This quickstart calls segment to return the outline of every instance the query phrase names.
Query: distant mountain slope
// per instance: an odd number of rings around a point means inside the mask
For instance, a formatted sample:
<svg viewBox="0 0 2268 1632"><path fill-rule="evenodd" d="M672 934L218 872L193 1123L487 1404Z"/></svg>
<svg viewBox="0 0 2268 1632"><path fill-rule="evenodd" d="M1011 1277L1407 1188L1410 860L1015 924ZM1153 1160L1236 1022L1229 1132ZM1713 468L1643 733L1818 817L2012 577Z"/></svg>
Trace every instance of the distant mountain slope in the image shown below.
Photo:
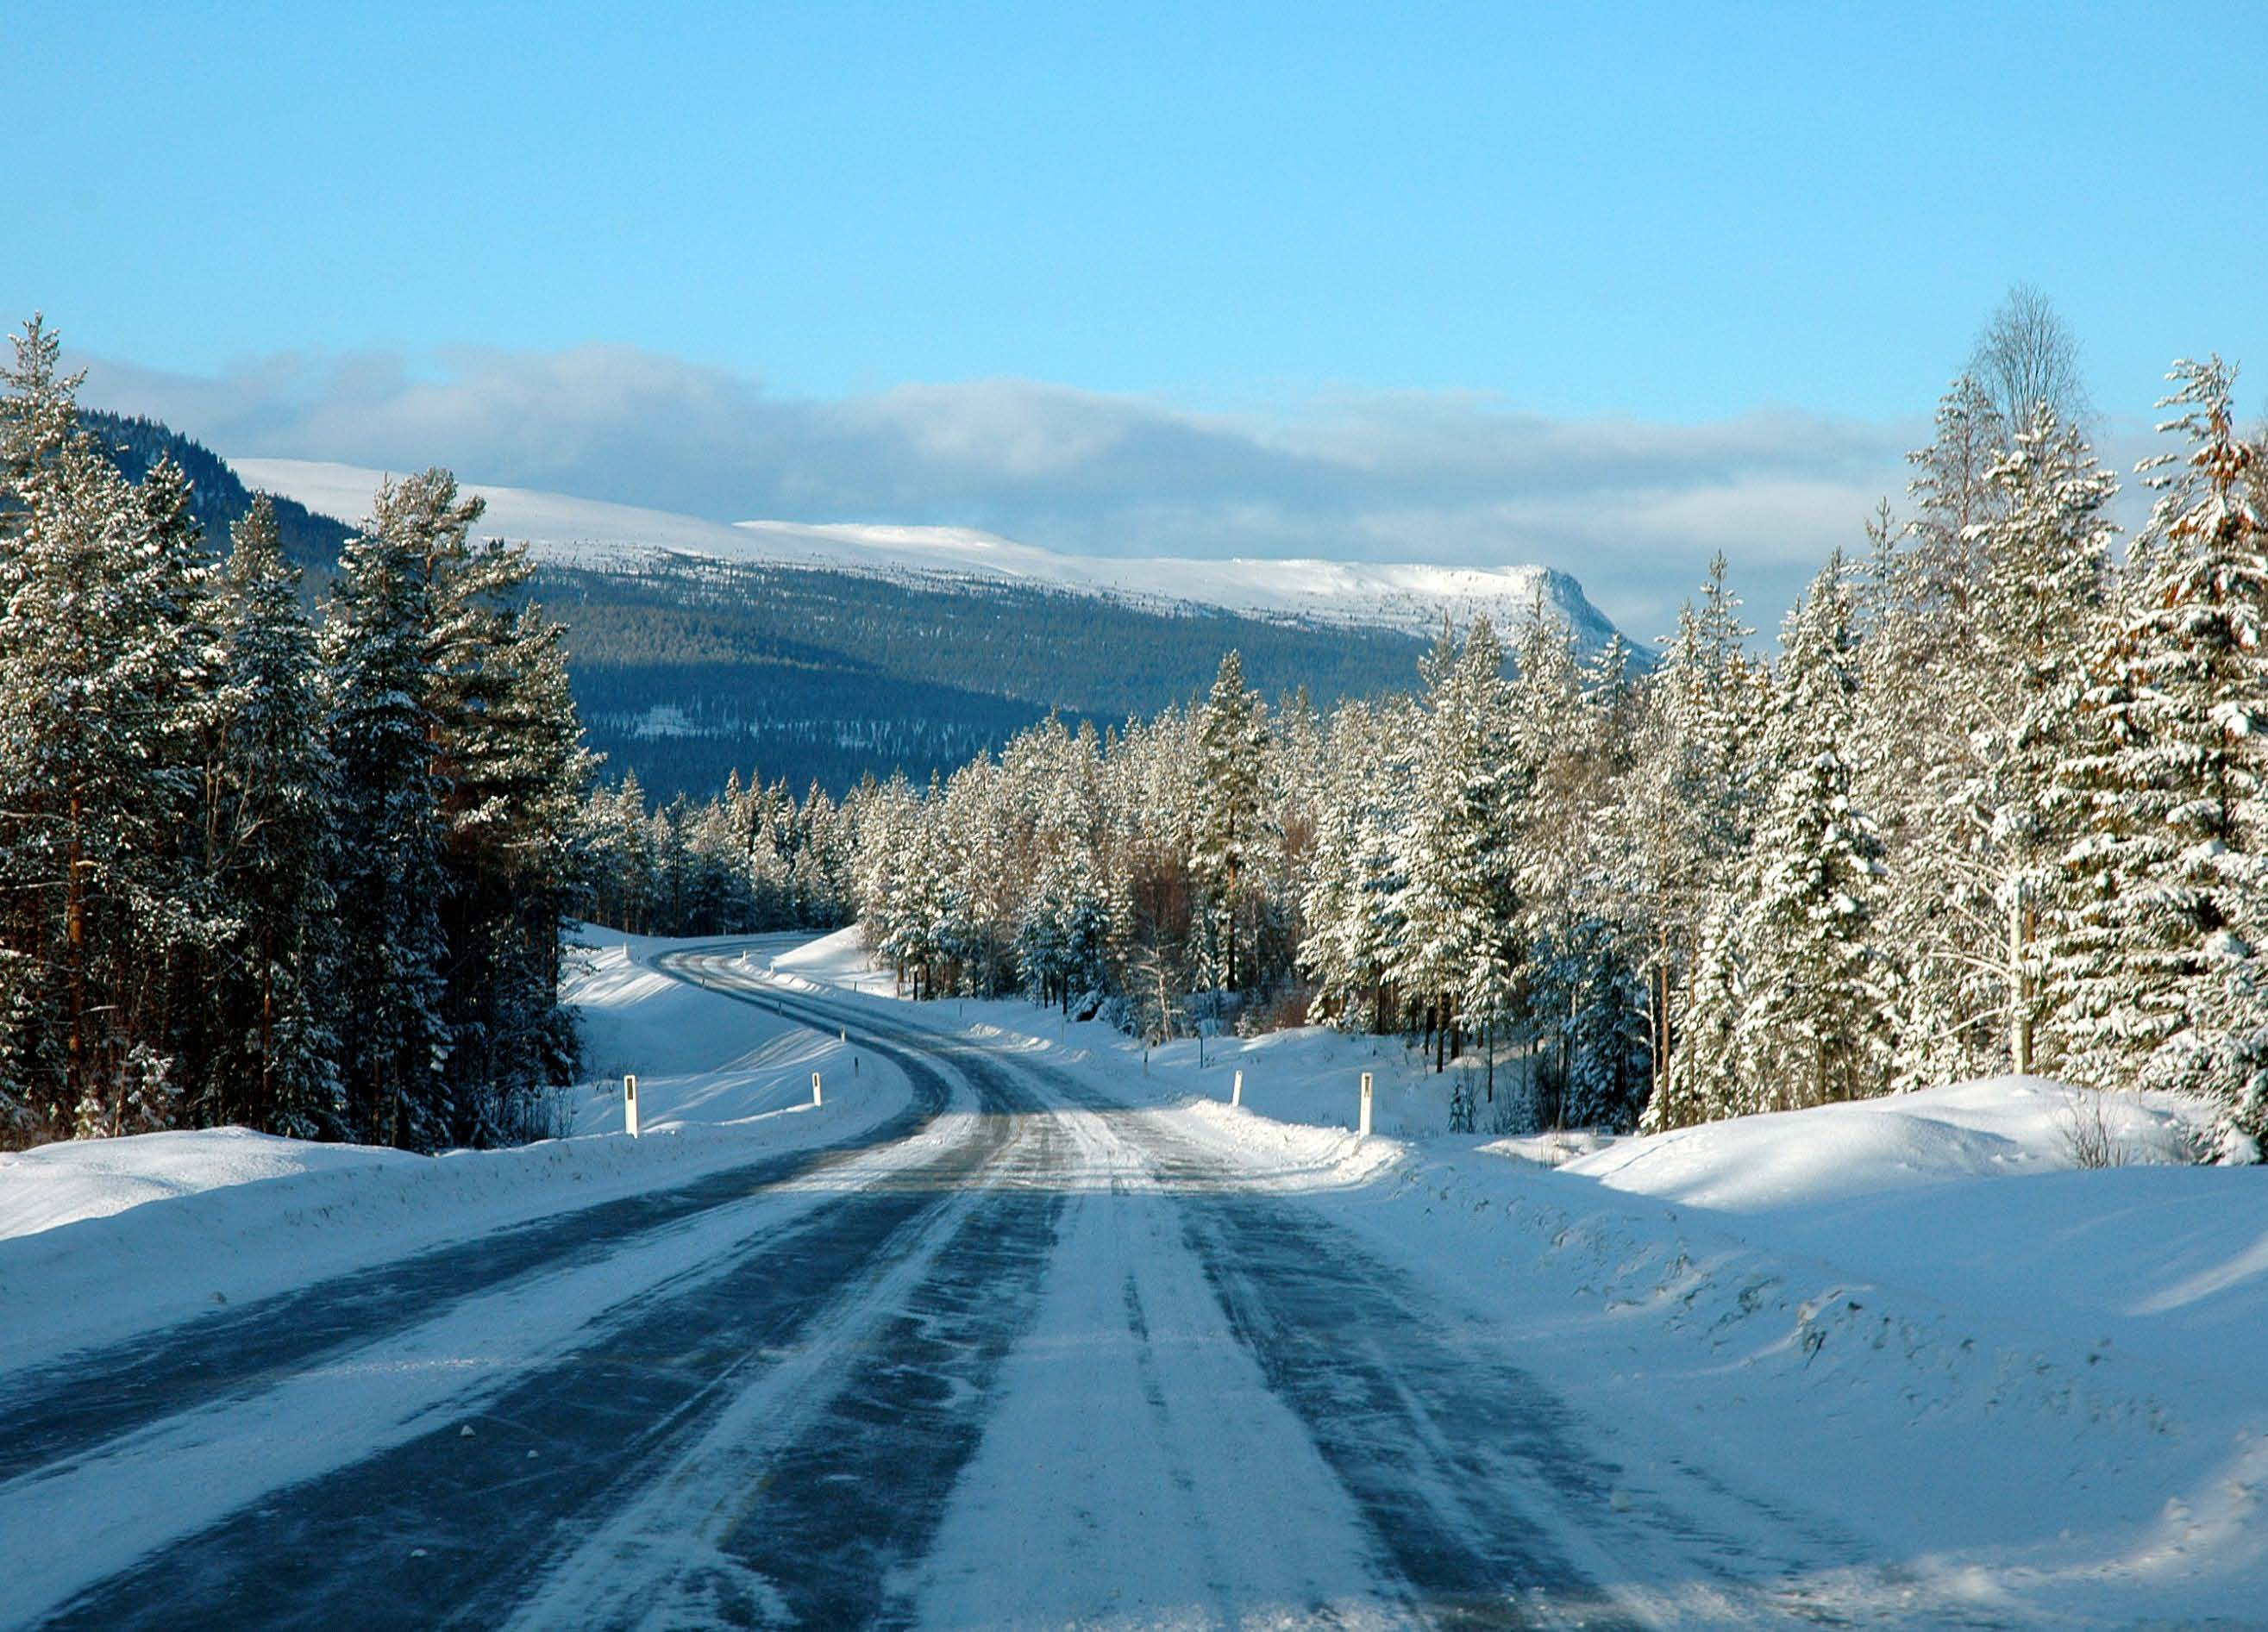
<svg viewBox="0 0 2268 1632"><path fill-rule="evenodd" d="M1023 584L947 584L867 571L734 562L674 553L608 569L544 564L533 592L567 627L572 683L593 745L652 789L707 792L735 768L843 790L865 772L949 770L1055 709L1105 725L1190 699L1209 686L1224 651L1240 650L1249 680L1270 697L1305 686L1318 704L1412 686L1424 642L1395 629L1307 627L1201 608L1173 613Z"/></svg>
<svg viewBox="0 0 2268 1632"><path fill-rule="evenodd" d="M1116 558L1068 555L967 528L755 521L730 525L672 513L492 484L469 484L490 501L487 526L501 535L529 541L548 562L607 570L674 551L735 563L833 568L948 584L976 581L1053 589L1165 610L1209 607L1272 619L1398 631L1430 638L1446 616L1462 625L1484 612L1501 627L1513 623L1537 601L1571 628L1586 655L1606 644L1616 630L1570 575L1543 567L1460 568L1414 563L1362 563L1307 559ZM379 473L357 467L295 460L247 459L239 465L251 479L338 513L361 513Z"/></svg>
<svg viewBox="0 0 2268 1632"><path fill-rule="evenodd" d="M182 467L193 487L192 506L211 546L219 552L227 550L231 526L249 510L254 494L226 460L196 441L151 419L82 409L80 421L111 452L114 461L129 479L138 482L151 467L168 455ZM329 514L319 513L279 489L269 489L286 558L327 578L351 528Z"/></svg>
<svg viewBox="0 0 2268 1632"><path fill-rule="evenodd" d="M632 768L655 795L709 794L733 771L843 790L866 773L947 771L1053 710L1107 724L1189 700L1207 687L1224 651L1240 650L1249 680L1270 697L1304 687L1318 706L1413 685L1418 658L1443 616L1520 616L1537 594L1594 649L1613 633L1570 577L1528 567L1490 572L1318 562L1122 562L1071 557L956 529L724 523L482 484L467 484L490 501L483 533L532 542L541 570L532 591L566 626L574 695L610 777ZM89 415L131 475L169 452L188 470L209 534L220 545L255 487L275 493L298 559L326 578L350 528L333 518L365 516L381 473L350 467L257 459L230 464L161 424Z"/></svg>

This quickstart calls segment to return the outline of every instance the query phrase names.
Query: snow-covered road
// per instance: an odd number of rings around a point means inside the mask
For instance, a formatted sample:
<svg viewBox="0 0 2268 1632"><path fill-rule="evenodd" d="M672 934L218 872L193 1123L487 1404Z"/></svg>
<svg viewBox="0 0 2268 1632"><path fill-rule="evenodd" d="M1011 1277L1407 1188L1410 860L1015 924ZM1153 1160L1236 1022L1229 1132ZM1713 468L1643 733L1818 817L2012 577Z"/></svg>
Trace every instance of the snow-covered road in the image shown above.
<svg viewBox="0 0 2268 1632"><path fill-rule="evenodd" d="M1012 1038L957 1033L906 1006L768 981L728 944L650 956L650 967L888 1062L913 1089L902 1109L837 1143L758 1158L352 1272L103 1348L0 1383L1 1622L70 1626L551 1627L1799 1624L1823 1613L1801 1584L1834 1581L1837 1615L1920 1625L2003 1621L2005 1612L1930 1585L1851 1529L1756 1493L1744 1472L1665 1454L1635 1477L1616 1461L1617 1435L1523 1366L1506 1322L1170 1116L1120 1103L1102 1077Z"/></svg>

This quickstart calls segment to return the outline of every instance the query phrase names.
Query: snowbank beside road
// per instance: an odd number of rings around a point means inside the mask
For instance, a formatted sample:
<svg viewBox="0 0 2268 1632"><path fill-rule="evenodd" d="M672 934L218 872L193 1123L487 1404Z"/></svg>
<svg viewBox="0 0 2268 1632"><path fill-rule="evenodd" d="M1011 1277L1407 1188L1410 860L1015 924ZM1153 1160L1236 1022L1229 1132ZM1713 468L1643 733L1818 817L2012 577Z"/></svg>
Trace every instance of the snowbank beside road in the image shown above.
<svg viewBox="0 0 2268 1632"><path fill-rule="evenodd" d="M419 1164L421 1158L390 1150L287 1139L232 1128L60 1143L0 1157L0 1239L26 1235L87 1219L105 1217L137 1206L225 1187L287 1178L305 1173Z"/></svg>
<svg viewBox="0 0 2268 1632"><path fill-rule="evenodd" d="M593 933L571 962L564 991L584 1013L593 1063L607 1078L564 1092L561 1114L578 1135L511 1149L425 1156L217 1129L49 1145L0 1159L0 1371L422 1250L574 1208L688 1180L762 1156L845 1140L902 1108L910 1092L901 1072L873 1056L854 1075L843 1044L763 1010L685 985L650 967L655 952L688 944ZM623 1137L618 1060L638 1072L644 1138ZM827 1106L816 1114L808 1106L812 1070L827 1075Z"/></svg>
<svg viewBox="0 0 2268 1632"><path fill-rule="evenodd" d="M1960 1179L2036 1174L2079 1167L2083 1145L2100 1138L2103 1155L2117 1165L2185 1164L2213 1119L2203 1103L2167 1093L2101 1094L2038 1077L2004 1077L1895 1096L1738 1119L1621 1141L1566 1162L1561 1171L1621 1189L1728 1211L1752 1212Z"/></svg>

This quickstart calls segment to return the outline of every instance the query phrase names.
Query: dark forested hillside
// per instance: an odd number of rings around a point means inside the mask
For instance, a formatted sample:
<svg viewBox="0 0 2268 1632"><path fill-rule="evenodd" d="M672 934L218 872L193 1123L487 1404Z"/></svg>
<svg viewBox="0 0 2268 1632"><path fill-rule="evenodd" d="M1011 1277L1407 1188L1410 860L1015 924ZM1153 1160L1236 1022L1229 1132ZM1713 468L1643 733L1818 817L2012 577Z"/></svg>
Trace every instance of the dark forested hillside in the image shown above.
<svg viewBox="0 0 2268 1632"><path fill-rule="evenodd" d="M845 572L730 564L678 556L630 573L545 567L530 588L567 627L576 695L594 746L608 755L610 776L633 767L651 793L716 793L735 767L802 787L814 778L839 794L865 774L902 768L917 781L1000 744L1052 709L1108 724L1189 698L1208 686L1223 650L1240 649L1251 679L1270 695L1305 687L1319 704L1410 685L1424 643L1394 631L1313 628L1221 614L1163 614L1080 595L1026 588L942 587Z"/></svg>
<svg viewBox="0 0 2268 1632"><path fill-rule="evenodd" d="M232 526L250 511L254 495L224 459L193 439L149 418L82 409L80 423L97 437L129 482L139 482L159 459L169 455L182 469L192 485L191 511L215 548L225 542ZM288 498L269 496L285 558L319 582L328 581L352 527Z"/></svg>

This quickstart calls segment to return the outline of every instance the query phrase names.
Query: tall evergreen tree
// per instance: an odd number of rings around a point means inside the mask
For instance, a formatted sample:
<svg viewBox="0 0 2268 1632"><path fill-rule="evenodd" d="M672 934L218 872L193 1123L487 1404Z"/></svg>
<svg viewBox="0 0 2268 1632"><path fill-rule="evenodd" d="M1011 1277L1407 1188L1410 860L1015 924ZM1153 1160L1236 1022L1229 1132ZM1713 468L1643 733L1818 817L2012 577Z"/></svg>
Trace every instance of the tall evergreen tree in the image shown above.
<svg viewBox="0 0 2268 1632"><path fill-rule="evenodd" d="M1249 943L1253 903L1246 885L1259 846L1269 741L1265 705L1259 694L1246 686L1241 658L1233 650L1224 657L1208 700L1196 716L1197 810L1190 864L1204 893L1209 937L1218 941L1222 986L1233 991L1241 986L1245 971L1240 961L1240 933Z"/></svg>
<svg viewBox="0 0 2268 1632"><path fill-rule="evenodd" d="M1746 867L1741 927L1743 989L1738 1040L1747 1110L1787 1109L1879 1092L1888 1053L1881 1030L1881 979L1869 928L1881 868L1880 843L1869 820L1852 805L1850 761L1858 678L1848 577L1839 553L1815 581L1787 623L1768 747L1777 776Z"/></svg>
<svg viewBox="0 0 2268 1632"><path fill-rule="evenodd" d="M2030 1072L2038 1062L2037 1034L2043 998L2040 938L2062 851L2073 835L2052 805L2053 775L2069 745L2068 723L2085 687L2080 655L2090 626L2102 606L2113 528L2104 513L2118 486L2114 474L2097 465L2081 431L2042 407L1992 474L2002 497L1984 531L1984 587L1976 622L1980 662L1966 691L1969 755L1952 792L1949 828L1955 837L1955 888L1927 919L1939 934L1958 937L1944 959L1966 974L1954 1004L1961 1012L1998 1018L1999 1048L1973 1043L1968 1052L1978 1066Z"/></svg>
<svg viewBox="0 0 2268 1632"><path fill-rule="evenodd" d="M161 466L142 490L129 486L75 421L76 378L59 375L55 337L35 320L18 341L0 429L9 490L0 514L0 897L5 902L4 957L0 957L0 1018L16 1029L0 1048L0 1101L20 1134L33 1138L144 1131L169 1124L176 1092L175 1006L188 952L209 927L183 853L197 804L196 732L208 676L196 629L203 570L179 470Z"/></svg>
<svg viewBox="0 0 2268 1632"><path fill-rule="evenodd" d="M2118 607L2095 652L2079 723L2080 740L2058 779L2083 832L2066 856L2068 904L2052 960L2070 1072L2096 1087L2162 1087L2203 1094L2220 1105L2224 1149L2257 1157L2268 1117L2268 802L2264 802L2264 732L2268 732L2268 533L2251 495L2257 452L2235 432L2231 371L2216 358L2176 363L2165 405L2183 411L2161 428L2186 440L2188 452L2145 462L2161 496L2135 546Z"/></svg>
<svg viewBox="0 0 2268 1632"><path fill-rule="evenodd" d="M272 511L263 496L233 528L221 641L224 658L217 709L219 749L210 831L214 883L230 930L217 961L215 1043L202 1084L203 1120L232 1121L300 1138L335 1135L342 1127L343 1104L320 993L342 950L329 940L335 768L328 754L317 647L298 599L299 572L285 562Z"/></svg>
<svg viewBox="0 0 2268 1632"><path fill-rule="evenodd" d="M430 1149L446 1139L453 1121L446 1071L451 1032L444 1017L446 945L442 924L447 833L434 761L433 591L429 568L472 518L446 477L429 473L380 487L371 518L346 546L321 643L331 697L328 749L338 771L337 930L342 953L332 989L349 1126L359 1140Z"/></svg>

